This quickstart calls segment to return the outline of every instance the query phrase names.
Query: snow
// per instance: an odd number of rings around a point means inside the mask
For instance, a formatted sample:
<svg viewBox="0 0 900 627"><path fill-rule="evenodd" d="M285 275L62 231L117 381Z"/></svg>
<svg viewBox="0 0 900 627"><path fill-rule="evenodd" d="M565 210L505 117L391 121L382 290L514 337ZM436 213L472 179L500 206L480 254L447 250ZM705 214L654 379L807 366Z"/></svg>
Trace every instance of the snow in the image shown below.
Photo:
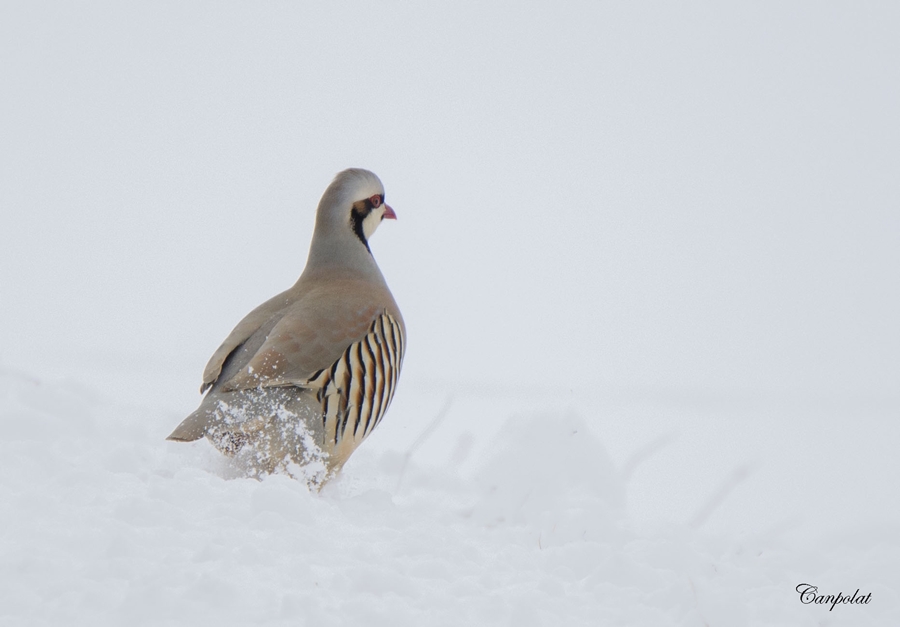
<svg viewBox="0 0 900 627"><path fill-rule="evenodd" d="M632 495L624 472L578 412L535 411L510 415L493 426L502 436L478 453L470 427L491 415L459 416L452 401L425 441L414 447L403 427L433 394L409 390L374 438L357 452L338 479L318 494L309 494L304 483L283 475L249 479L205 442L184 446L162 440L171 417L120 404L78 384L49 383L5 370L0 377L4 436L0 452L3 617L12 624L86 624L535 625L893 625L899 616L900 524L858 525L813 541L790 540L787 525L744 533L710 531L690 521L639 521L629 512ZM871 604L835 607L802 605L794 587L807 581L832 594L872 593ZM879 492L890 500L896 474ZM802 530L810 531L821 522L805 517ZM841 499L831 485L820 496ZM628 471L633 477L643 471L640 460ZM745 517L766 514L746 509Z"/></svg>
<svg viewBox="0 0 900 627"><path fill-rule="evenodd" d="M896 3L684 4L479 4L164 2L145 3L0 2L0 484L0 625L240 624L375 625L900 625L900 460L900 246L900 123L900 15ZM178 444L163 439L198 404L201 367L243 314L296 281L308 250L314 205L335 172L354 165L375 170L399 219L378 229L371 248L403 312L409 337L403 373L389 413L332 484L316 495L286 474L256 480L205 442ZM803 604L796 586L807 583L825 595L872 594L866 605Z"/></svg>

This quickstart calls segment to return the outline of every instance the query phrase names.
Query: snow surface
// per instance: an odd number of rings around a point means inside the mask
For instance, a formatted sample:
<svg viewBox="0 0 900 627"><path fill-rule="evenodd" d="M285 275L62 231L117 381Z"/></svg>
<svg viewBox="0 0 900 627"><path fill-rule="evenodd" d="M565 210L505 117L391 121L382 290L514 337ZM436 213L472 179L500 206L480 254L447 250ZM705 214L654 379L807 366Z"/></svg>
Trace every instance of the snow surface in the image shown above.
<svg viewBox="0 0 900 627"><path fill-rule="evenodd" d="M515 413L490 425L504 436L480 451L471 427L492 419L491 413L459 415L466 405L451 398L434 408L422 434L403 433L435 394L408 389L377 435L357 452L338 479L319 494L310 494L301 482L277 474L260 481L243 477L207 443L180 445L162 440L173 418L117 403L79 384L49 383L7 370L0 373L0 419L5 437L0 445L1 617L4 624L443 625L896 625L900 614L900 524L857 525L815 540L789 539L789 523L752 533L709 532L699 521L638 523L629 512L629 481L622 475L642 473L641 460L616 465L601 439L575 411ZM872 592L870 605L828 607L801 605L794 586L808 581L829 592ZM882 491L866 490L868 498L894 499L896 475ZM815 498L844 498L824 485ZM815 530L816 520L803 518L804 530ZM747 508L742 514L751 518L766 512Z"/></svg>

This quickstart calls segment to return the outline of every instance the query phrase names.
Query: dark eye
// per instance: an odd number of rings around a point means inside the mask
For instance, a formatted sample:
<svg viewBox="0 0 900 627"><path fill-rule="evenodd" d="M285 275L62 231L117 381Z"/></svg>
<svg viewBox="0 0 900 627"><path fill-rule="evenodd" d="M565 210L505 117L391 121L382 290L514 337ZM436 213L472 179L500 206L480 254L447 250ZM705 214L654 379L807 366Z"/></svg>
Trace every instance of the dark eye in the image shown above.
<svg viewBox="0 0 900 627"><path fill-rule="evenodd" d="M369 200L373 207L373 208L377 208L380 207L383 201L381 195L376 194L372 196Z"/></svg>

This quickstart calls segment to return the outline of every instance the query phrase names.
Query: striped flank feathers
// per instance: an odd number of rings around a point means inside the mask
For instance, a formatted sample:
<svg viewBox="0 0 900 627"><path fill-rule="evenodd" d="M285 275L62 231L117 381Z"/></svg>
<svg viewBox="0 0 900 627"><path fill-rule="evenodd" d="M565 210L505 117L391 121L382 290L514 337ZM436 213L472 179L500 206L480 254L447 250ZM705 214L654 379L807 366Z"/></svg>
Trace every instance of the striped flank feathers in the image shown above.
<svg viewBox="0 0 900 627"><path fill-rule="evenodd" d="M317 399L322 403L322 418L326 446L333 446L333 455L340 465L380 422L391 402L399 375L405 348L402 328L397 320L386 311L373 321L365 337L347 347L343 354L330 368L321 370L304 386L317 390Z"/></svg>

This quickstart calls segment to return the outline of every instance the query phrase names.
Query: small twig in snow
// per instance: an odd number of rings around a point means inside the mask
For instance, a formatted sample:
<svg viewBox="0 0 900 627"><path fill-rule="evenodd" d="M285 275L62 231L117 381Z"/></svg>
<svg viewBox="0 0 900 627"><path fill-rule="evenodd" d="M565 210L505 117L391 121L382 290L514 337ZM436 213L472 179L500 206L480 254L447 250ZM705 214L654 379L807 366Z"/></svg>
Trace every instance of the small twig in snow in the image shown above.
<svg viewBox="0 0 900 627"><path fill-rule="evenodd" d="M695 529L699 528L711 515L727 498L734 489L750 475L753 469L752 464L746 463L735 468L731 474L704 504L699 508L697 512L688 524Z"/></svg>
<svg viewBox="0 0 900 627"><path fill-rule="evenodd" d="M452 404L453 394L451 393L447 398L443 406L428 425L413 443L404 456L403 463L401 467L396 488L395 493L399 492L407 465L415 451L427 440L447 414Z"/></svg>

